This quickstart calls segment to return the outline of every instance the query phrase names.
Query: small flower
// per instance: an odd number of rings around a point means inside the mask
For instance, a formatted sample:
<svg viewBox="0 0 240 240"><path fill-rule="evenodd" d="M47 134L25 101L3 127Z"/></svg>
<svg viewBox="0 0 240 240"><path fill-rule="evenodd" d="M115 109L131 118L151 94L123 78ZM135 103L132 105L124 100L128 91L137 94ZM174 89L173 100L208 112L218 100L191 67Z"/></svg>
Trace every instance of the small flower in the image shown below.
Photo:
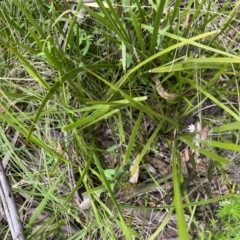
<svg viewBox="0 0 240 240"><path fill-rule="evenodd" d="M190 133L195 132L195 126L196 125L192 124L187 127L189 128L187 128Z"/></svg>

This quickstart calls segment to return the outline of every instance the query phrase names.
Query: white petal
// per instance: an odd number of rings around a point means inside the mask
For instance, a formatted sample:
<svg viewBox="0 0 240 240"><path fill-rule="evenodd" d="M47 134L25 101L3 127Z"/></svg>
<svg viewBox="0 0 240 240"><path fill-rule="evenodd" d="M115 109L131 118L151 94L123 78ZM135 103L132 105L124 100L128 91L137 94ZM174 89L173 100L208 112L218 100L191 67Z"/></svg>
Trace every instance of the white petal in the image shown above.
<svg viewBox="0 0 240 240"><path fill-rule="evenodd" d="M195 130L195 126L196 125L192 124L190 125L189 125L187 129L188 129L189 132L194 132Z"/></svg>

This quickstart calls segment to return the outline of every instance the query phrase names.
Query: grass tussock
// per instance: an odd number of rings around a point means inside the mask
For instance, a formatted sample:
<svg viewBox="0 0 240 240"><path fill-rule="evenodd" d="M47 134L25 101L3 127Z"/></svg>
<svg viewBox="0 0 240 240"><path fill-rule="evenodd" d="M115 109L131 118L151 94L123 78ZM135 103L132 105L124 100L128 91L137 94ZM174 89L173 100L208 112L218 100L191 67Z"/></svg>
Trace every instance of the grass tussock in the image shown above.
<svg viewBox="0 0 240 240"><path fill-rule="evenodd" d="M6 170L27 239L207 239L237 239L238 219L238 177L240 110L239 76L240 6L238 1L143 1L117 2L96 0L93 5L77 2L74 7L66 1L4 1L0 2L0 25L1 29L0 44L0 84L1 158L11 152L11 160L6 163ZM1 218L1 239L8 239L10 235L6 219ZM12 145L11 141L16 131L20 134L16 143ZM81 8L82 16L77 13Z"/></svg>

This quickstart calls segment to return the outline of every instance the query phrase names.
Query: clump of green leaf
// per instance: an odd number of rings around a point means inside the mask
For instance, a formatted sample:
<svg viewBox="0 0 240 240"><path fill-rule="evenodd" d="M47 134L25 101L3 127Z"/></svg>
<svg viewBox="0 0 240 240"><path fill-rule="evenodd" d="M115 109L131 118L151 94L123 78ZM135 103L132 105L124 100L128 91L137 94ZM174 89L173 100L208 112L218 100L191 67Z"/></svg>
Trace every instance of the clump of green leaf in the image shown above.
<svg viewBox="0 0 240 240"><path fill-rule="evenodd" d="M239 223L240 219L240 196L236 196L236 197L228 201L224 201L221 206L217 212L218 221L214 221L214 226L217 229L215 234L214 235L213 239L240 239L240 227Z"/></svg>

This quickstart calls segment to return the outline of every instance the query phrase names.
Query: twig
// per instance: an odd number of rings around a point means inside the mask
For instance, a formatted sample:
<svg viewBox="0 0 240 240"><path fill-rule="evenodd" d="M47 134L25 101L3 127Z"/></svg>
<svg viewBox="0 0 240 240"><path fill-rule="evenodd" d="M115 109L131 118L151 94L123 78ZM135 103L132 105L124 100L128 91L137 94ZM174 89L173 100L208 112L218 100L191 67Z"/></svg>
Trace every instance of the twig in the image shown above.
<svg viewBox="0 0 240 240"><path fill-rule="evenodd" d="M11 188L8 181L5 171L5 167L6 167L11 156L11 151L7 152L3 160L4 161L0 161L0 196L2 201L5 214L8 222L12 237L12 239L17 240L25 240L25 237L23 233L23 229L22 224L20 220L18 212ZM16 132L12 140L12 144L15 145L16 142L19 135L19 134L20 133Z"/></svg>

